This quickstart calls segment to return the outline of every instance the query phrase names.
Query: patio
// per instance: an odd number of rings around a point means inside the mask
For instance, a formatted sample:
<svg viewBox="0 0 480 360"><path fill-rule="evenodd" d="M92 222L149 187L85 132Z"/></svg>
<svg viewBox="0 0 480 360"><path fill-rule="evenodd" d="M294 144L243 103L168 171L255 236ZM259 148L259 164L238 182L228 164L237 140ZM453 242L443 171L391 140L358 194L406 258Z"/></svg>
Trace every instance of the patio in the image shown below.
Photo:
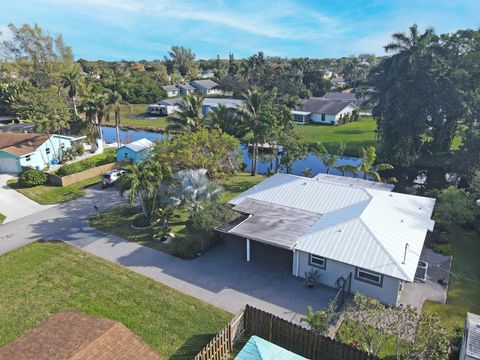
<svg viewBox="0 0 480 360"><path fill-rule="evenodd" d="M428 263L427 278L425 283L419 282L405 283L399 299L400 304L409 305L417 309L417 312L420 313L424 302L426 299L445 304L447 300L448 286L453 257L451 256L445 256L424 247L419 259ZM437 281L444 280L448 283L446 286L442 285Z"/></svg>

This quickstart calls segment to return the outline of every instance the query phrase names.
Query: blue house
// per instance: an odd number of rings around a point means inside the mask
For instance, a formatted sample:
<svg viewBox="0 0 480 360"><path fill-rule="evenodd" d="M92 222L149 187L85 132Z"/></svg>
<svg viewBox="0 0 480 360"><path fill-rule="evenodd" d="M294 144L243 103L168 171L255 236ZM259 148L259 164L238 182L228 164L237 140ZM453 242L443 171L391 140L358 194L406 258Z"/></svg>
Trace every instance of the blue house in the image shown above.
<svg viewBox="0 0 480 360"><path fill-rule="evenodd" d="M0 173L20 173L23 167L29 167L41 170L59 159L62 151L70 148L75 141L80 139L71 136L39 134L35 133L18 133L6 132L0 134Z"/></svg>
<svg viewBox="0 0 480 360"><path fill-rule="evenodd" d="M120 147L116 150L116 155L117 161L124 161L129 160L135 162L142 161L150 156L151 146L152 148L153 144L150 140L144 138L124 145Z"/></svg>

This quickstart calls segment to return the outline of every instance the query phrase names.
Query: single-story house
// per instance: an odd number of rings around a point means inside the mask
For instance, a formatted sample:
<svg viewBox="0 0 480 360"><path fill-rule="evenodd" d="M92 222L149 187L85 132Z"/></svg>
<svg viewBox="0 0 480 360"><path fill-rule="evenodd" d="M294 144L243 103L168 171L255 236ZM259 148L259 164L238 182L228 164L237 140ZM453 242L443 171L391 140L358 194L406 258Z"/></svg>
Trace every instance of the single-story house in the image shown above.
<svg viewBox="0 0 480 360"><path fill-rule="evenodd" d="M358 105L359 102L357 97L355 93L351 92L326 92L323 97L324 99L331 100L349 102Z"/></svg>
<svg viewBox="0 0 480 360"><path fill-rule="evenodd" d="M467 313L467 317L465 323L460 353L459 360L480 360L480 316L476 314L471 313Z"/></svg>
<svg viewBox="0 0 480 360"><path fill-rule="evenodd" d="M248 341L237 355L234 360L264 360L268 359L295 360L308 360L301 356L283 348L264 339L255 335L250 337Z"/></svg>
<svg viewBox="0 0 480 360"><path fill-rule="evenodd" d="M236 109L244 103L244 101L239 99L225 98L205 98L202 103L202 111L203 115L207 115L211 110L218 108L219 104L231 109L235 110Z"/></svg>
<svg viewBox="0 0 480 360"><path fill-rule="evenodd" d="M166 99L159 101L155 104L152 104L148 105L147 112L151 114L156 115L167 116L173 114L177 109L178 111L178 104L185 100L181 97L177 97L179 98Z"/></svg>
<svg viewBox="0 0 480 360"><path fill-rule="evenodd" d="M23 335L0 349L0 359L17 360L35 359L40 360L49 360L126 359L159 360L163 358L158 354L126 327L119 322L71 311L61 311L39 326Z"/></svg>
<svg viewBox="0 0 480 360"><path fill-rule="evenodd" d="M320 274L320 283L336 288L347 279L351 279L350 292L358 291L391 306L399 306L399 295L405 282L413 282L427 232L433 230L434 222L431 218L436 199L391 192L391 187L373 186L369 180L347 182L348 178L331 175L326 179L322 177L310 178L285 174L276 174L228 201L240 215L235 222L221 226L218 230L245 239L246 243L246 260L250 261L250 242L255 241L291 252L292 274L302 278L309 270L317 270Z"/></svg>
<svg viewBox="0 0 480 360"><path fill-rule="evenodd" d="M129 160L133 162L143 161L150 156L151 149L154 144L149 140L145 138L126 144L120 147L116 151L116 155L117 161L124 161Z"/></svg>
<svg viewBox="0 0 480 360"><path fill-rule="evenodd" d="M55 161L59 159L62 150L70 148L74 142L80 139L75 137L55 134L51 135L34 133L24 133L0 132L0 173L20 173L23 167L30 167L39 169L43 169Z"/></svg>
<svg viewBox="0 0 480 360"><path fill-rule="evenodd" d="M354 111L358 109L357 106L349 102L330 100L318 97L313 97L302 101L302 106L295 111L301 111L305 113L309 113L309 118L311 122L325 124L336 125L340 124L343 117L351 116Z"/></svg>
<svg viewBox="0 0 480 360"><path fill-rule="evenodd" d="M218 88L218 84L215 82L209 79L204 79L206 80L195 80L191 82L191 85L195 88L198 93L210 95L211 94L218 94L221 92Z"/></svg>
<svg viewBox="0 0 480 360"><path fill-rule="evenodd" d="M184 96L190 94L194 93L195 89L195 87L194 87L189 84L179 84L178 87L180 91L180 95Z"/></svg>
<svg viewBox="0 0 480 360"><path fill-rule="evenodd" d="M168 86L162 86L163 89L166 93L168 97L172 97L179 96L180 94L180 89L175 86L171 85L166 85Z"/></svg>
<svg viewBox="0 0 480 360"><path fill-rule="evenodd" d="M298 124L305 124L310 122L311 120L311 113L309 112L296 110L292 110L291 113L293 114L294 118L294 122L296 122Z"/></svg>

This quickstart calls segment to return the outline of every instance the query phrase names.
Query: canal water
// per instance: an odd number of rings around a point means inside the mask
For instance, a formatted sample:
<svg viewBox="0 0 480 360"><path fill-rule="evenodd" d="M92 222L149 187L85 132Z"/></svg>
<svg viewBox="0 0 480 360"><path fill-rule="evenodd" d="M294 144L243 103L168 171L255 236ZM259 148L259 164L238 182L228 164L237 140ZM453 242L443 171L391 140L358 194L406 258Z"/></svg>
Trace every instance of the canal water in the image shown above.
<svg viewBox="0 0 480 360"><path fill-rule="evenodd" d="M316 156L311 154L303 160L298 160L293 163L291 173L297 175L302 175L302 171L306 168L311 168L314 175L321 173L325 173L327 169L323 162ZM162 133L137 130L120 130L120 138L123 143L127 143L145 138L151 141L162 140L166 135ZM116 141L116 133L114 127L102 127L103 138L108 143L112 143ZM242 160L247 166L246 172L251 170L251 158L246 145L239 145L242 152ZM355 166L360 163L360 159L355 157L342 157L338 159L336 166L345 165L347 164ZM264 162L259 160L257 164L257 171L260 173L267 173L272 166L271 162L269 161ZM331 174L341 175L341 172L334 169L330 169ZM273 166L275 166L275 162L273 162Z"/></svg>

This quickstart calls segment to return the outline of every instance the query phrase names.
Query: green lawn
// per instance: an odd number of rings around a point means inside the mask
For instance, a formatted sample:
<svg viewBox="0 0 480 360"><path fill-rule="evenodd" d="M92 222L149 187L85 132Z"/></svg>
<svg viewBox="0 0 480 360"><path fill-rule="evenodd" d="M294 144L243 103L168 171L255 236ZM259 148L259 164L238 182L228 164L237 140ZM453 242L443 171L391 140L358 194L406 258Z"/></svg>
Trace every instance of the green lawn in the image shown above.
<svg viewBox="0 0 480 360"><path fill-rule="evenodd" d="M167 121L166 117L155 117L145 111L148 105L149 104L133 104L129 106L122 105L121 116L121 126L135 127L140 128L146 128L154 130L164 130L167 125ZM110 124L107 121L106 124Z"/></svg>
<svg viewBox="0 0 480 360"><path fill-rule="evenodd" d="M12 341L57 313L65 309L73 310L118 321L122 323L167 359L190 359L231 319L232 315L120 266L88 254L68 245L56 242L32 244L0 256L0 300L0 347Z"/></svg>
<svg viewBox="0 0 480 360"><path fill-rule="evenodd" d="M376 125L372 117L362 117L359 121L337 126L314 124L296 125L296 130L302 142L311 145L321 142L331 151L335 151L340 143L346 144L345 154L353 156L360 155L362 147L373 146L377 145L376 135L375 131Z"/></svg>
<svg viewBox="0 0 480 360"><path fill-rule="evenodd" d="M5 221L6 217L6 216L0 213L0 224L1 224Z"/></svg>
<svg viewBox="0 0 480 360"><path fill-rule="evenodd" d="M46 185L42 185L24 188L20 185L17 180L9 181L8 185L24 195L42 205L62 203L70 201L81 197L85 194L84 189L89 186L99 183L101 180L100 175L65 187Z"/></svg>
<svg viewBox="0 0 480 360"><path fill-rule="evenodd" d="M85 159L70 164L66 164L71 168L74 167L79 171L72 172L72 174L83 171L89 168L95 167L111 163L116 162L116 148L105 148L103 153L91 156ZM59 168L56 172L58 172Z"/></svg>
<svg viewBox="0 0 480 360"><path fill-rule="evenodd" d="M166 244L154 239L153 236L159 230L155 227L143 230L137 230L130 228L134 218L140 214L139 208L123 207L101 214L100 218L91 220L91 226L106 233L110 233L152 248L183 258L192 258L196 257L196 250L194 244L195 235L188 232L186 225L188 218L188 214L186 210L177 210L174 219L170 224L175 237L170 244ZM222 199L225 202L266 178L262 175L252 176L246 173L242 173L230 177L223 181L224 193Z"/></svg>

